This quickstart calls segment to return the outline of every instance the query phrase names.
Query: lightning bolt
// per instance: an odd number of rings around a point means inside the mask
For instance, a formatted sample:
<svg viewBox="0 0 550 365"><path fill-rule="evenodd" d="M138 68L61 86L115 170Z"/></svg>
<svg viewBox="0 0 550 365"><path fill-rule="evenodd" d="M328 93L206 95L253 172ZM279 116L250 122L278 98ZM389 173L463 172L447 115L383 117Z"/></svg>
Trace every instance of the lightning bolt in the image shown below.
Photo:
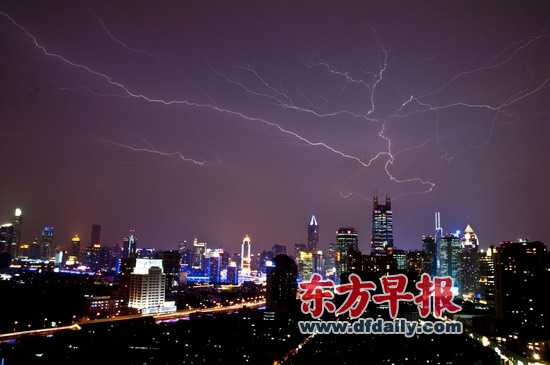
<svg viewBox="0 0 550 365"><path fill-rule="evenodd" d="M147 145L147 148L140 148L134 147L117 142L105 139L98 138L99 141L121 147L132 151L141 152L145 152L162 156L176 158L180 159L186 162L189 162L193 164L202 166L207 165L212 165L212 163L205 161L200 161L190 158L184 156L179 152L163 152L158 150L143 138L142 137L142 141Z"/></svg>

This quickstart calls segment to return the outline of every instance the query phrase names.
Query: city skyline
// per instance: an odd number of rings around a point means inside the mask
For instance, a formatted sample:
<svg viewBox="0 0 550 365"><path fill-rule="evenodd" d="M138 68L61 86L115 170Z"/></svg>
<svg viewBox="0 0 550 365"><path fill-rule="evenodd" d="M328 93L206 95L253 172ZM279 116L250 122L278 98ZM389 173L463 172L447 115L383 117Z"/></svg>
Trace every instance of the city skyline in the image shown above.
<svg viewBox="0 0 550 365"><path fill-rule="evenodd" d="M5 1L0 5L1 95L3 101L0 131L5 176L0 182L0 223L11 222L15 208L23 209L22 242L29 243L46 227L55 227L54 242L67 245L76 233L87 247L92 223L101 225L101 245L115 245L135 229L140 246L166 250L197 237L203 243L237 252L245 233L250 235L254 252L270 249L274 244L291 245L308 242L305 226L313 214L319 221L321 250L336 240L337 227L356 227L361 251L370 251L372 191L391 191L396 249L421 249L421 236L434 234L433 213L440 212L444 234L473 226L482 248L522 238L550 243L550 227L544 220L550 193L544 184L550 177L547 146L550 86L548 4L539 0L519 7L515 2L442 4L423 6L393 2L334 4L288 4L262 3L239 6L233 4L173 3L152 10L145 4L64 3L53 6Z"/></svg>

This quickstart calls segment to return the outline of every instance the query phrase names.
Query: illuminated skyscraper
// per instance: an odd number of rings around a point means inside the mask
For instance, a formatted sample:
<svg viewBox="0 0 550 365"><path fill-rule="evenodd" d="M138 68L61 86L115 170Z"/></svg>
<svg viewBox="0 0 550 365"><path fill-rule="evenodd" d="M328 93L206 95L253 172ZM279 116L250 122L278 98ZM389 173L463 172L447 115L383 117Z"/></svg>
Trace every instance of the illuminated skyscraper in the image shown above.
<svg viewBox="0 0 550 365"><path fill-rule="evenodd" d="M453 286L457 287L459 283L458 261L459 257L459 253L461 249L461 240L458 232L455 234L447 234L443 236L440 245L440 276L450 276L453 280Z"/></svg>
<svg viewBox="0 0 550 365"><path fill-rule="evenodd" d="M300 254L299 259L299 263L298 267L299 275L302 281L310 281L311 277L313 273L313 255L311 252L307 252L301 251Z"/></svg>
<svg viewBox="0 0 550 365"><path fill-rule="evenodd" d="M218 249L212 250L208 249L205 254L206 267L205 268L205 274L208 275L210 283L221 283L221 276L220 276L222 268L222 259L223 249Z"/></svg>
<svg viewBox="0 0 550 365"><path fill-rule="evenodd" d="M197 238L195 238L193 244L192 265L192 269L196 270L203 271L204 267L203 268L204 256L206 251L207 245L207 243L200 242L199 243Z"/></svg>
<svg viewBox="0 0 550 365"><path fill-rule="evenodd" d="M373 196L372 224L371 247L371 255L378 256L387 255L389 250L392 250L394 245L393 232L393 217L391 207L391 200L389 195L386 195L386 204L379 204L377 196Z"/></svg>
<svg viewBox="0 0 550 365"><path fill-rule="evenodd" d="M470 225L467 225L467 226L464 232L461 240L462 248L463 249L471 251L478 251L479 246L477 237Z"/></svg>
<svg viewBox="0 0 550 365"><path fill-rule="evenodd" d="M422 236L422 251L428 254L430 258L430 266L429 271L425 272L433 276L437 276L437 246L435 241L432 236Z"/></svg>
<svg viewBox="0 0 550 365"><path fill-rule="evenodd" d="M49 226L46 226L43 231L42 233L41 254L41 259L46 260L54 259L53 258L53 254L54 256L53 250L54 246L53 245L53 240L54 228Z"/></svg>
<svg viewBox="0 0 550 365"><path fill-rule="evenodd" d="M244 275L250 275L251 271L251 253L250 249L251 249L250 245L251 245L249 236L247 234L243 240L243 242L241 248L241 274Z"/></svg>
<svg viewBox="0 0 550 365"><path fill-rule="evenodd" d="M22 217L22 213L21 209L17 208L15 211L15 217L13 227L14 227L13 234L13 238L11 246L12 246L10 252L13 258L17 257L19 253L18 254L18 250L21 244L21 237Z"/></svg>
<svg viewBox="0 0 550 365"><path fill-rule="evenodd" d="M312 215L310 222L308 226L308 239L306 248L308 252L317 252L319 248L319 226L316 219L314 215Z"/></svg>
<svg viewBox="0 0 550 365"><path fill-rule="evenodd" d="M335 281L340 282L340 278L341 274L349 272L349 257L351 251L358 251L358 237L356 229L351 227L348 228L342 227L337 231L337 237L336 258L335 262L336 270L336 274Z"/></svg>
<svg viewBox="0 0 550 365"><path fill-rule="evenodd" d="M123 247L122 258L129 258L133 256L136 252L137 244L137 240L135 236L134 235L134 230L130 230L130 235L125 237L123 240Z"/></svg>
<svg viewBox="0 0 550 365"><path fill-rule="evenodd" d="M128 307L139 309L142 313L149 312L153 312L164 304L165 296L165 289L166 279L163 270L163 264L161 259L136 259L135 266L130 276L129 300Z"/></svg>
<svg viewBox="0 0 550 365"><path fill-rule="evenodd" d="M68 251L68 256L72 256L78 259L80 251L80 239L77 234L72 238L71 243L71 244Z"/></svg>

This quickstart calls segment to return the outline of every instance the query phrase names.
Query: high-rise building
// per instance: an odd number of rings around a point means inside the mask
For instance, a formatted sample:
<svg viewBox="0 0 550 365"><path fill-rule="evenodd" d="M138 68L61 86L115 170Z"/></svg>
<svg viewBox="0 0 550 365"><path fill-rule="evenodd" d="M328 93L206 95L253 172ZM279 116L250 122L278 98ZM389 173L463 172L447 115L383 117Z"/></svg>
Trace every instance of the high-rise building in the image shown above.
<svg viewBox="0 0 550 365"><path fill-rule="evenodd" d="M310 252L301 251L298 262L298 271L301 281L310 281L311 277L313 273L313 254Z"/></svg>
<svg viewBox="0 0 550 365"><path fill-rule="evenodd" d="M313 253L313 273L316 273L320 275L324 278L326 277L326 270L325 259L323 255L323 252L319 250Z"/></svg>
<svg viewBox="0 0 550 365"><path fill-rule="evenodd" d="M279 254L286 254L286 246L284 245L274 244L272 248L272 257L274 257Z"/></svg>
<svg viewBox="0 0 550 365"><path fill-rule="evenodd" d="M41 255L41 259L46 260L54 259L53 258L53 248L54 250L53 240L54 228L49 226L45 226L43 232L42 232Z"/></svg>
<svg viewBox="0 0 550 365"><path fill-rule="evenodd" d="M230 284L237 285L238 283L238 268L236 262L232 261L227 267L227 283Z"/></svg>
<svg viewBox="0 0 550 365"><path fill-rule="evenodd" d="M91 236L90 247L94 247L95 244L100 245L101 225L95 224L92 225Z"/></svg>
<svg viewBox="0 0 550 365"><path fill-rule="evenodd" d="M179 250L169 250L165 251L155 252L154 257L162 260L163 267L163 271L166 277L165 298L169 300L176 300L178 295L179 290L180 276L180 259Z"/></svg>
<svg viewBox="0 0 550 365"><path fill-rule="evenodd" d="M440 275L441 265L440 250L441 246L441 242L443 235L443 229L441 225L440 216L440 212L436 212L435 215L435 234L434 239L436 247L436 251L435 268L436 268L435 275Z"/></svg>
<svg viewBox="0 0 550 365"><path fill-rule="evenodd" d="M326 254L324 258L325 258L325 267L326 271L330 273L334 273L336 269L335 262L336 264L336 244L332 242L333 243L329 243L328 249Z"/></svg>
<svg viewBox="0 0 550 365"><path fill-rule="evenodd" d="M478 251L479 246L477 237L475 233L469 224L468 224L464 232L461 240L462 248L463 249L471 251Z"/></svg>
<svg viewBox="0 0 550 365"><path fill-rule="evenodd" d="M547 250L546 245L537 241L520 240L519 242L501 242L494 255L495 289L495 317L504 321L510 331L519 331L522 338L535 338L543 334L547 338L550 321L550 307L547 300L547 289L550 284L550 254Z"/></svg>
<svg viewBox="0 0 550 365"><path fill-rule="evenodd" d="M448 276L452 278L454 287L458 287L459 283L458 261L459 257L459 253L461 249L461 240L458 232L455 234L447 234L442 237L440 245L440 276Z"/></svg>
<svg viewBox="0 0 550 365"><path fill-rule="evenodd" d="M268 310L279 310L283 309L290 310L296 305L297 281L297 265L291 258L283 254L279 254L273 258L271 264L266 267L267 271L266 280L266 306Z"/></svg>
<svg viewBox="0 0 550 365"><path fill-rule="evenodd" d="M197 238L195 238L193 244L192 267L192 269L200 271L204 271L204 257L207 247L207 243L200 242L199 243Z"/></svg>
<svg viewBox="0 0 550 365"><path fill-rule="evenodd" d="M335 281L340 283L340 276L344 273L349 272L349 257L351 251L359 251L358 246L358 237L356 229L352 227L342 227L338 229L336 239L337 241L335 267L336 265L336 274Z"/></svg>
<svg viewBox="0 0 550 365"><path fill-rule="evenodd" d="M15 217L13 227L13 239L11 245L12 246L10 252L12 256L12 258L18 257L19 253L18 250L21 244L21 239L22 217L22 213L21 209L17 208L15 211Z"/></svg>
<svg viewBox="0 0 550 365"><path fill-rule="evenodd" d="M422 251L428 254L430 258L430 264L429 271L425 272L432 276L437 276L437 246L435 240L432 236L422 236Z"/></svg>
<svg viewBox="0 0 550 365"><path fill-rule="evenodd" d="M96 243L91 246L86 248L86 250L84 260L84 265L88 267L93 271L97 271L101 269L100 262L100 252L101 246L97 243Z"/></svg>
<svg viewBox="0 0 550 365"><path fill-rule="evenodd" d="M130 235L125 237L123 240L122 255L123 258L129 258L133 256L136 252L137 246L137 240L134 234L134 230L130 230Z"/></svg>
<svg viewBox="0 0 550 365"><path fill-rule="evenodd" d="M319 226L316 219L314 215L312 215L310 222L308 226L308 233L306 249L309 252L317 252L319 249Z"/></svg>
<svg viewBox="0 0 550 365"><path fill-rule="evenodd" d="M296 262L298 261L300 256L300 252L305 251L303 252L307 251L307 245L305 244L296 243L294 246L294 257Z"/></svg>
<svg viewBox="0 0 550 365"><path fill-rule="evenodd" d="M222 259L223 249L218 249L212 250L208 249L205 254L205 259L206 265L205 270L206 275L208 275L210 283L220 283L221 281Z"/></svg>
<svg viewBox="0 0 550 365"><path fill-rule="evenodd" d="M484 305L490 308L494 308L495 302L495 276L493 255L495 252L495 247L491 246L485 253L482 252L479 259L478 291L475 298L477 303Z"/></svg>
<svg viewBox="0 0 550 365"><path fill-rule="evenodd" d="M0 226L0 252L5 252L10 253L11 242L13 242L14 232L14 227L12 223L7 223Z"/></svg>
<svg viewBox="0 0 550 365"><path fill-rule="evenodd" d="M38 238L35 238L31 244L29 250L29 258L32 259L36 260L41 259L41 246Z"/></svg>
<svg viewBox="0 0 550 365"><path fill-rule="evenodd" d="M251 271L251 247L250 238L247 234L243 240L243 242L241 248L241 271L242 275L250 275Z"/></svg>
<svg viewBox="0 0 550 365"><path fill-rule="evenodd" d="M80 244L80 239L77 234L72 238L71 243L68 252L68 256L72 256L78 259L79 261L80 248L81 242Z"/></svg>
<svg viewBox="0 0 550 365"><path fill-rule="evenodd" d="M394 250L389 251L393 259L394 261L395 259L396 266L398 270L407 270L407 252L403 250L394 249Z"/></svg>
<svg viewBox="0 0 550 365"><path fill-rule="evenodd" d="M371 255L380 256L387 255L389 250L392 250L394 245L393 230L393 216L391 208L391 199L389 195L386 195L386 200L385 204L380 204L378 201L378 196L374 195L373 199L372 222L371 249Z"/></svg>
<svg viewBox="0 0 550 365"><path fill-rule="evenodd" d="M136 264L130 276L130 292L128 306L139 310L143 313L148 313L158 311L158 309L164 306L165 298L165 284L166 279L163 270L163 264L161 259L136 259Z"/></svg>

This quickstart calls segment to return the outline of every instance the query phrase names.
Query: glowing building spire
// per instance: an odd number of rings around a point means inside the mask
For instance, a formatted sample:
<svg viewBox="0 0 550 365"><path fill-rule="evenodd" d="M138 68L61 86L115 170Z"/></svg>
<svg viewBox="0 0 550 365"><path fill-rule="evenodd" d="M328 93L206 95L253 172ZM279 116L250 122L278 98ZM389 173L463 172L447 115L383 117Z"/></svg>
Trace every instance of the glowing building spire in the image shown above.
<svg viewBox="0 0 550 365"><path fill-rule="evenodd" d="M251 258L250 247L251 245L250 238L247 234L244 239L242 244L241 255L241 274L244 275L250 275L251 271Z"/></svg>

